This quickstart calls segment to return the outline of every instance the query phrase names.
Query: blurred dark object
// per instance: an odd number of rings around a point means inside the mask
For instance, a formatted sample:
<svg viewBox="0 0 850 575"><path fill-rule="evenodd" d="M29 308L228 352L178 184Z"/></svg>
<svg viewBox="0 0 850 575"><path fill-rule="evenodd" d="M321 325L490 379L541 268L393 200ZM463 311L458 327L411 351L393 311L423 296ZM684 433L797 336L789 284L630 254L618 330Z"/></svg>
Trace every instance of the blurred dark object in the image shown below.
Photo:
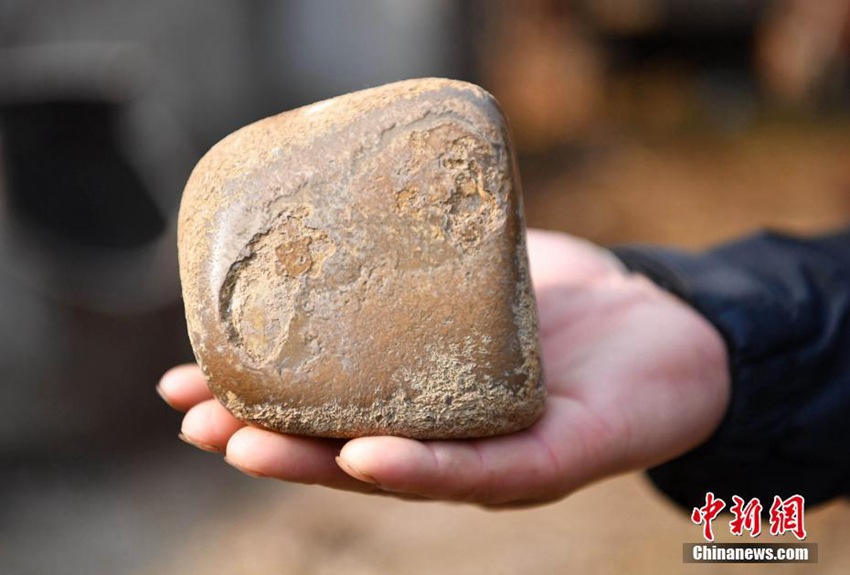
<svg viewBox="0 0 850 575"><path fill-rule="evenodd" d="M40 225L55 234L71 241L93 246L127 248L143 245L160 235L165 229L166 221L128 161L120 155L114 127L120 117L122 104L103 100L68 100L9 103L0 109L0 128L3 134L9 207L13 214L33 225Z"/></svg>
<svg viewBox="0 0 850 575"><path fill-rule="evenodd" d="M502 105L510 122L517 146L522 153L541 153L566 143L586 137L600 116L605 84L603 51L571 3L549 0L534 0L527 2L483 2L478 5L485 26L478 52L479 69L483 85L493 92Z"/></svg>
<svg viewBox="0 0 850 575"><path fill-rule="evenodd" d="M144 84L151 64L140 46L106 43L67 43L0 51L0 74L5 80L0 87L0 150L4 209L2 250L9 271L59 300L92 309L114 312L135 312L180 299L176 275L175 220L181 187L196 155L176 119L149 97Z"/></svg>
<svg viewBox="0 0 850 575"><path fill-rule="evenodd" d="M737 134L778 110L802 116L845 112L850 88L850 3L845 0L713 0L534 0L522 3L503 0L475 4L484 25L476 60L481 81L502 103L513 126L520 151L535 156L604 139L620 129L655 136L695 130Z"/></svg>
<svg viewBox="0 0 850 575"><path fill-rule="evenodd" d="M782 105L793 108L811 109L822 103L846 106L850 52L850 3L846 0L776 0L766 12L760 25L756 50L756 61L761 82L765 90Z"/></svg>
<svg viewBox="0 0 850 575"><path fill-rule="evenodd" d="M5 328L0 336L0 371L3 399L0 409L0 454L37 458L43 454L90 452L148 438L148 424L166 415L151 390L154 381L167 366L188 359L176 271L176 214L181 184L195 156L176 122L149 100L144 88L146 56L138 46L109 43L69 43L0 50L0 224L0 317Z"/></svg>

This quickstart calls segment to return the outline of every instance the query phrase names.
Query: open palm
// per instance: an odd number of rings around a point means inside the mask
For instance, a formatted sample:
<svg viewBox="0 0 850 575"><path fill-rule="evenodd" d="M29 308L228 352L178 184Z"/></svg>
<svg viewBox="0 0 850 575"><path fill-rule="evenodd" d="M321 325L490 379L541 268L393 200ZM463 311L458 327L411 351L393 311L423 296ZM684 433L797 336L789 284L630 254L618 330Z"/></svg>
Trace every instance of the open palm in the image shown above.
<svg viewBox="0 0 850 575"><path fill-rule="evenodd" d="M531 272L538 304L544 376L549 395L544 415L531 429L505 436L475 440L420 441L395 437L368 437L345 441L289 436L248 426L232 417L211 395L197 366L182 366L169 371L160 382L159 391L174 408L187 411L181 428L184 439L205 450L225 452L227 461L248 474L364 492L390 493L405 497L466 501L492 506L533 504L555 500L599 478L667 461L706 440L719 423L728 402L729 380L725 349L719 335L700 315L641 276L625 273L617 261L603 249L563 234L530 230L528 240Z"/></svg>

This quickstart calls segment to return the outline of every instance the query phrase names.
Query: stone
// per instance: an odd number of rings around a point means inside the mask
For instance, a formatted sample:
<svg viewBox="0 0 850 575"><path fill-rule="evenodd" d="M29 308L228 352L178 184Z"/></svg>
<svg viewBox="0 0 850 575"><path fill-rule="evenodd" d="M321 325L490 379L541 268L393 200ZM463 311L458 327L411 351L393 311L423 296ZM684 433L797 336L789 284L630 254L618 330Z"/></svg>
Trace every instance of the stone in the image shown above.
<svg viewBox="0 0 850 575"><path fill-rule="evenodd" d="M513 432L530 426L542 413L545 395L541 379L536 311L529 275L519 180L506 121L493 97L476 85L443 79L424 79L399 82L342 96L260 120L225 137L200 160L186 185L179 216L179 260L189 334L199 363L215 396L237 419L283 433L344 438L372 435L394 435L418 438L473 438Z"/></svg>

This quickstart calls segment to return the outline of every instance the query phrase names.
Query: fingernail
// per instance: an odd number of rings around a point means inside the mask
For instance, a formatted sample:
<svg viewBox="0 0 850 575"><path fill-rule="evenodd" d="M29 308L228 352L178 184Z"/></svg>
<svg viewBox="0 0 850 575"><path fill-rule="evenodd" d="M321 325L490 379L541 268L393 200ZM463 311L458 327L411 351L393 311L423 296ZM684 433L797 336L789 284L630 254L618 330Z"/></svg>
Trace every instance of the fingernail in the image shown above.
<svg viewBox="0 0 850 575"><path fill-rule="evenodd" d="M229 459L225 455L224 461L241 472L252 477L263 479L268 478L268 476L263 474L246 468L236 463Z"/></svg>
<svg viewBox="0 0 850 575"><path fill-rule="evenodd" d="M348 474L359 480L376 486L382 489L383 488L374 477L360 471L352 466L348 462L337 456L335 460L338 466L342 468Z"/></svg>
<svg viewBox="0 0 850 575"><path fill-rule="evenodd" d="M193 446L202 450L214 453L219 453L222 451L218 447L198 441L198 440L188 437L183 432L178 433L178 438L187 443Z"/></svg>
<svg viewBox="0 0 850 575"><path fill-rule="evenodd" d="M157 384L155 388L156 392L164 402L168 405L173 408L175 408L174 406L165 394L159 384Z"/></svg>

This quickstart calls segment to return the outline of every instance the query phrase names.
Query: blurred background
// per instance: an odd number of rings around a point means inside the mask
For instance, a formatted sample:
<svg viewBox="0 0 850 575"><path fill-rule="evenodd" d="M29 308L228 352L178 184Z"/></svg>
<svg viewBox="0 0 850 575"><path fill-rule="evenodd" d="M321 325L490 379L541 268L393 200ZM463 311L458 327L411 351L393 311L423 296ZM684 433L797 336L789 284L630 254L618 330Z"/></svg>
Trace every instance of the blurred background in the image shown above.
<svg viewBox="0 0 850 575"><path fill-rule="evenodd" d="M334 95L410 77L445 76L479 82L502 102L517 141L529 225L566 231L605 244L651 241L695 250L766 226L806 234L842 225L850 215L850 0L534 0L520 1L332 0L0 0L0 574L374 573L679 572L700 568L681 564L681 543L699 540L699 530L637 474L610 480L543 509L499 514L443 504L410 504L247 478L209 454L200 453L177 441L179 419L153 393L158 376L171 365L190 360L176 269L175 217L183 185L198 158L222 136L256 119ZM843 573L849 560L850 508L836 501L807 516L809 540L820 544L819 573ZM813 572L792 564L771 568L778 573Z"/></svg>

